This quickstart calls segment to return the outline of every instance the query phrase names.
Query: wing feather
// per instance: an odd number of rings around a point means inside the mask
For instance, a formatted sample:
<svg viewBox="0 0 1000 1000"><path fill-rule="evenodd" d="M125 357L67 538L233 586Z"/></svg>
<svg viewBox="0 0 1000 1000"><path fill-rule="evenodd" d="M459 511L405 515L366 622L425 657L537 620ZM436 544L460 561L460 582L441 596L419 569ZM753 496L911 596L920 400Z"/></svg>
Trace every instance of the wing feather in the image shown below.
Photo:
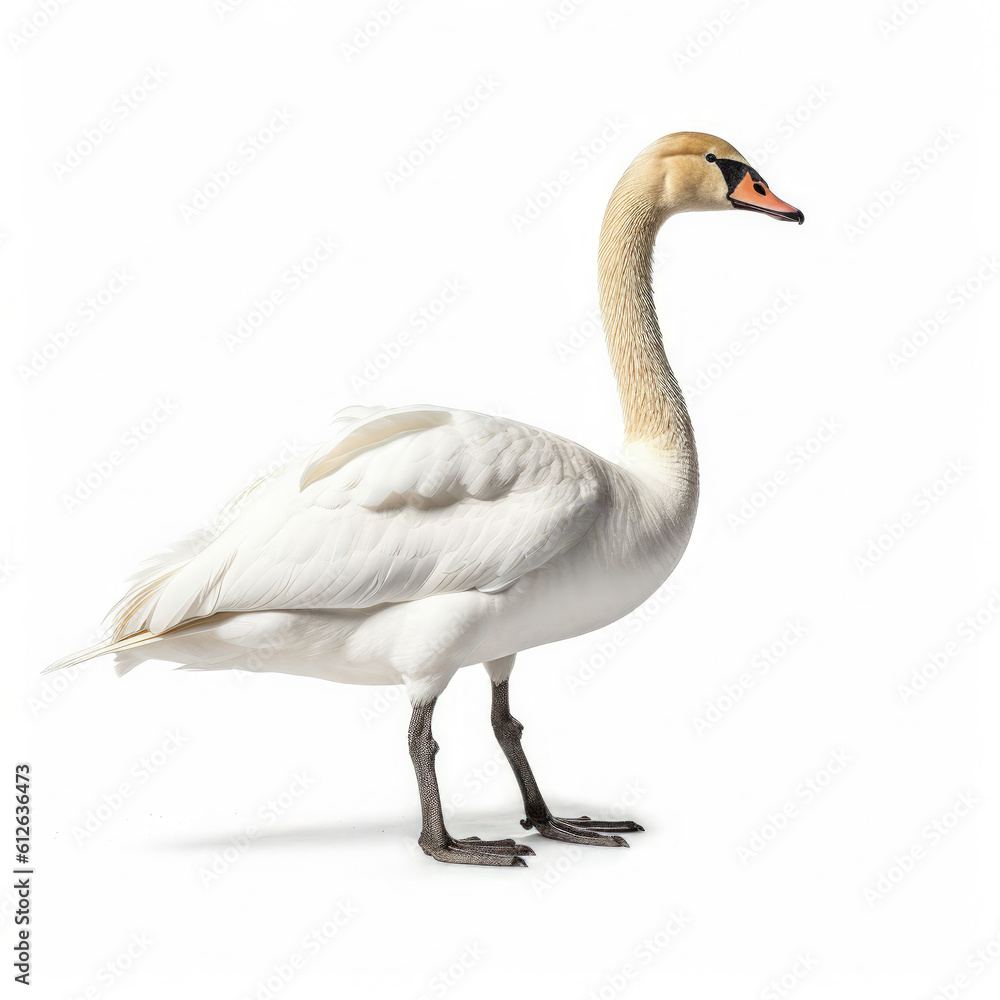
<svg viewBox="0 0 1000 1000"><path fill-rule="evenodd" d="M228 522L187 559L158 565L123 599L115 630L116 640L141 631L157 633L218 612L317 608L358 609L474 589L495 594L579 543L608 505L613 467L581 447L544 431L494 416L425 406L387 410L354 409L338 416L336 437L308 457L296 460L251 487Z"/></svg>

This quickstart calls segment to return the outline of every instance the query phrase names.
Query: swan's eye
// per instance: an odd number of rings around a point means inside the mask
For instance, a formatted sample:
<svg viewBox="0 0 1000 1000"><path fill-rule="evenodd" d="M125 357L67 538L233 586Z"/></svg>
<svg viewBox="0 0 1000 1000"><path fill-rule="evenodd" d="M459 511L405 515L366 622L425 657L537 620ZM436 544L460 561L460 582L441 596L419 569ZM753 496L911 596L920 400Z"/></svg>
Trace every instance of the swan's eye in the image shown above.
<svg viewBox="0 0 1000 1000"><path fill-rule="evenodd" d="M715 162L717 158L715 154L711 153L707 153L705 158L708 162Z"/></svg>

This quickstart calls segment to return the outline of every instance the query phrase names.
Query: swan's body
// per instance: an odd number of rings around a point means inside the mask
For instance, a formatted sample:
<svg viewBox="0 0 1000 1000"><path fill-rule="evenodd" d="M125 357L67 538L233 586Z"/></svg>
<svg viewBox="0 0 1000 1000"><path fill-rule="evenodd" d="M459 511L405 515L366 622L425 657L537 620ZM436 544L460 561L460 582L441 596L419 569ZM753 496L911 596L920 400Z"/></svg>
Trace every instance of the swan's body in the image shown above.
<svg viewBox="0 0 1000 1000"><path fill-rule="evenodd" d="M439 407L351 408L337 415L334 439L256 483L225 508L217 526L149 564L116 610L110 640L49 668L112 652L120 674L149 658L193 667L278 671L349 683L405 684L415 711L410 742L422 794L425 850L441 860L510 865L530 849L504 843L454 842L443 829L434 774L429 713L457 668L484 662L495 685L494 726L522 786L529 822L547 836L587 843L625 843L596 830L637 829L636 824L557 820L545 808L520 749L519 726L506 709L507 681L518 651L594 630L629 613L661 585L678 562L692 532L698 492L697 458L688 414L663 350L649 282L655 232L672 211L747 206L800 221L802 215L772 196L744 195L750 177L764 184L729 145L711 136L682 133L661 140L639 155L615 190L602 228L600 262L601 297L610 354L622 399L627 439L619 466L562 437L503 418Z"/></svg>
<svg viewBox="0 0 1000 1000"><path fill-rule="evenodd" d="M456 669L599 628L631 611L661 584L681 554L693 523L696 483L691 462L667 460L636 445L633 469L622 469L579 446L534 428L478 413L420 406L390 410L347 411L334 441L255 484L220 521L225 525L151 566L120 606L114 629L119 673L149 658L202 667L281 671L358 684L406 684L415 701L438 695Z"/></svg>

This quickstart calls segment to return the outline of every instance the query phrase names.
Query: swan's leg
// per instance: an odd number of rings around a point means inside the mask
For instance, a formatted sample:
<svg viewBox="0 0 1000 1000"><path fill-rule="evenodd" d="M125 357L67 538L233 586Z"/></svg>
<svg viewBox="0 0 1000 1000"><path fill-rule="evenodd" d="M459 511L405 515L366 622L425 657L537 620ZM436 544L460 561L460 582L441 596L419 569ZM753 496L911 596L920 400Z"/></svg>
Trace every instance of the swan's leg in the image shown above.
<svg viewBox="0 0 1000 1000"><path fill-rule="evenodd" d="M522 867L526 865L521 856L535 854L529 846L517 844L513 839L485 841L475 837L457 840L451 837L445 827L434 761L439 746L432 736L431 721L436 698L413 707L409 731L409 750L417 777L422 813L422 829L418 842L425 853L442 862L475 865Z"/></svg>
<svg viewBox="0 0 1000 1000"><path fill-rule="evenodd" d="M498 742L512 768L523 798L526 818L520 822L525 829L535 828L542 837L573 843L600 846L629 846L622 836L612 835L615 831L629 832L643 831L643 827L629 820L594 820L587 816L572 818L555 817L548 808L541 794L521 744L522 724L511 715L509 705L508 677L513 664L513 656L486 664L486 668L493 680L491 722Z"/></svg>

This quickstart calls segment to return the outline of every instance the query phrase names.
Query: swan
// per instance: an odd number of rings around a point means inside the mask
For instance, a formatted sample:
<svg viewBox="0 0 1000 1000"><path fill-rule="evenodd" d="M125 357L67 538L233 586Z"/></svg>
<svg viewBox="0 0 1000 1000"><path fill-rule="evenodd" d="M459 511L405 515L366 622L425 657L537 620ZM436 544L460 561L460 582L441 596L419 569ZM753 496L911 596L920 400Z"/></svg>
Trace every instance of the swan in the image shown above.
<svg viewBox="0 0 1000 1000"><path fill-rule="evenodd" d="M392 408L353 406L336 414L332 439L249 486L223 509L216 523L147 563L112 613L108 639L46 668L52 670L111 653L119 676L149 658L193 668L275 671L355 684L403 684L412 708L407 741L417 780L422 817L419 845L438 862L520 868L533 850L512 840L454 839L445 827L436 773L432 717L437 700L458 668L482 662L492 683L491 725L520 787L525 813L522 826L553 840L597 846L629 846L621 834L643 830L635 822L556 817L547 807L521 746L522 725L510 714L509 680L519 651L599 629L634 610L661 586L678 562L691 535L698 497L698 462L689 414L664 350L651 291L653 243L664 220L678 212L742 209L801 224L803 213L780 200L734 147L713 135L685 131L664 136L637 155L611 194L600 234L598 267L600 303L608 351L619 393L626 435L618 465L561 436L502 417L426 404Z"/></svg>

